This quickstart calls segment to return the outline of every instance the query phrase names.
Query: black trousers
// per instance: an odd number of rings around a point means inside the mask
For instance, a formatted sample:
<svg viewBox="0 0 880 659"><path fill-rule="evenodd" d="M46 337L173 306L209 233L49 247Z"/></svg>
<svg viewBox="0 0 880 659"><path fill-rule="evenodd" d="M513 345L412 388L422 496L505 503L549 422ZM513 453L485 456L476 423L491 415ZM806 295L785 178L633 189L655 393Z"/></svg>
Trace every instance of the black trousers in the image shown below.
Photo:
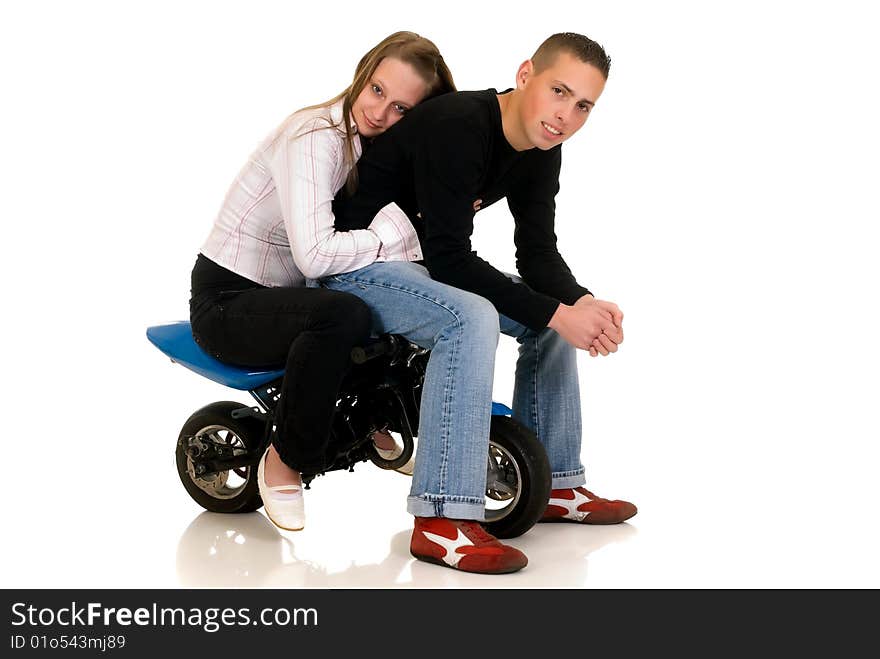
<svg viewBox="0 0 880 659"><path fill-rule="evenodd" d="M229 364L252 367L285 367L285 372L276 417L276 431L272 440L283 461L292 468L308 475L323 470L331 422L340 384L350 365L350 352L353 347L364 344L370 336L371 314L368 306L359 298L350 294L317 288L291 287L268 288L240 276L200 255L192 272L191 323L195 340L213 356Z"/></svg>

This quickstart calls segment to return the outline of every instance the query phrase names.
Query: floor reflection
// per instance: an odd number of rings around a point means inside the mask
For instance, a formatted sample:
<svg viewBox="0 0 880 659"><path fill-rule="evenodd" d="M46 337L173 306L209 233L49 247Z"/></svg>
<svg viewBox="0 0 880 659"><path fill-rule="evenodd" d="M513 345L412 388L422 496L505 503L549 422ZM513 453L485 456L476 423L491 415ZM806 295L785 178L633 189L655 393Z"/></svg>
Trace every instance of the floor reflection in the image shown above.
<svg viewBox="0 0 880 659"><path fill-rule="evenodd" d="M280 531L262 513L227 515L203 512L193 520L182 535L177 548L177 574L180 585L190 587L378 587L397 585L412 558L409 553L409 530L392 535L386 558L378 563L357 564L350 559L348 567L338 568L341 547L331 547L326 565L298 556L294 534Z"/></svg>
<svg viewBox="0 0 880 659"><path fill-rule="evenodd" d="M282 562L286 540L269 520L260 513L232 515L203 512L191 522L179 540L177 550L177 574L181 585L193 587L256 587L265 585L266 577Z"/></svg>
<svg viewBox="0 0 880 659"><path fill-rule="evenodd" d="M588 585L588 556L608 544L626 541L636 534L636 529L628 524L584 527L576 525L540 524L523 536L507 542L523 550L529 557L529 567L518 573L499 577L462 573L414 560L409 553L410 528L391 533L387 553L380 561L362 562L357 545L317 535L313 537L280 531L261 513L229 515L203 512L190 523L178 542L176 562L178 581L183 587L292 587L296 588L423 587L580 587ZM316 542L324 542L323 552ZM307 548L298 552L297 545Z"/></svg>

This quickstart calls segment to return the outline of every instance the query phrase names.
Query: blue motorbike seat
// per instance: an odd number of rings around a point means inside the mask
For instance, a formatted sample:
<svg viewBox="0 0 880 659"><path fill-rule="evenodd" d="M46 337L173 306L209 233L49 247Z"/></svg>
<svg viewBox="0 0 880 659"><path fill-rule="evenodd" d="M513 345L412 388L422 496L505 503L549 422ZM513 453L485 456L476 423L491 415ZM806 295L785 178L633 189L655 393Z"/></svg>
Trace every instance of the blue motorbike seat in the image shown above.
<svg viewBox="0 0 880 659"><path fill-rule="evenodd" d="M494 416L512 416L512 409L505 405L494 401L493 400L491 410L491 414Z"/></svg>
<svg viewBox="0 0 880 659"><path fill-rule="evenodd" d="M252 391L284 375L284 369L271 370L233 366L221 362L203 350L194 340L190 323L185 321L149 327L146 332L148 340L173 361L211 380L234 389L245 391Z"/></svg>
<svg viewBox="0 0 880 659"><path fill-rule="evenodd" d="M229 365L221 362L204 351L194 340L189 322L180 321L174 323L149 327L146 333L148 338L158 349L175 362L217 383L242 391L253 391L270 382L283 376L285 369L271 370L246 368ZM513 411L504 404L492 401L491 415L509 416Z"/></svg>

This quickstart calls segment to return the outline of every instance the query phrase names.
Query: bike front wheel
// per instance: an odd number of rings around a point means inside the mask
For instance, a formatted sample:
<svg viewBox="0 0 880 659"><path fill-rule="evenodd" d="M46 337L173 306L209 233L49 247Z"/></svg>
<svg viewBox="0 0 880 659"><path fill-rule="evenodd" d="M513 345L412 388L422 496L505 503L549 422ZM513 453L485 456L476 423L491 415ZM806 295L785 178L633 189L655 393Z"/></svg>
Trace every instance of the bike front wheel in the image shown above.
<svg viewBox="0 0 880 659"><path fill-rule="evenodd" d="M518 422L506 416L492 415L487 468L485 529L497 538L512 538L524 534L542 517L550 497L551 477L549 462L543 446L533 432Z"/></svg>

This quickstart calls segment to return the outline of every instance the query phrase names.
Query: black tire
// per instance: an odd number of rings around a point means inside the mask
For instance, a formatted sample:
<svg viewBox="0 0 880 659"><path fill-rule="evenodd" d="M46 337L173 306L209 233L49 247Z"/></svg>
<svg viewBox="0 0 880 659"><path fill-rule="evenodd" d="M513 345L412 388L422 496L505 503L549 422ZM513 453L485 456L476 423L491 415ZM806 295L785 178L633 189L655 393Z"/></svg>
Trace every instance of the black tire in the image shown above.
<svg viewBox="0 0 880 659"><path fill-rule="evenodd" d="M187 450L193 438L208 433L214 438L252 451L261 444L265 431L265 423L253 417L233 418L230 412L247 406L237 402L224 401L210 404L192 414L181 429L176 448L176 462L178 474L184 487L193 500L208 511L222 513L243 513L255 511L263 505L258 489L256 464L220 473L203 480L195 475ZM228 485L231 477L234 485Z"/></svg>
<svg viewBox="0 0 880 659"><path fill-rule="evenodd" d="M488 532L499 538L512 538L524 534L542 517L550 497L551 483L551 472L545 449L533 432L518 422L506 416L493 415L491 422L489 455L490 467L487 479L487 505L485 527ZM495 460L497 478L492 479L491 461ZM499 508L489 509L492 501L498 502Z"/></svg>

